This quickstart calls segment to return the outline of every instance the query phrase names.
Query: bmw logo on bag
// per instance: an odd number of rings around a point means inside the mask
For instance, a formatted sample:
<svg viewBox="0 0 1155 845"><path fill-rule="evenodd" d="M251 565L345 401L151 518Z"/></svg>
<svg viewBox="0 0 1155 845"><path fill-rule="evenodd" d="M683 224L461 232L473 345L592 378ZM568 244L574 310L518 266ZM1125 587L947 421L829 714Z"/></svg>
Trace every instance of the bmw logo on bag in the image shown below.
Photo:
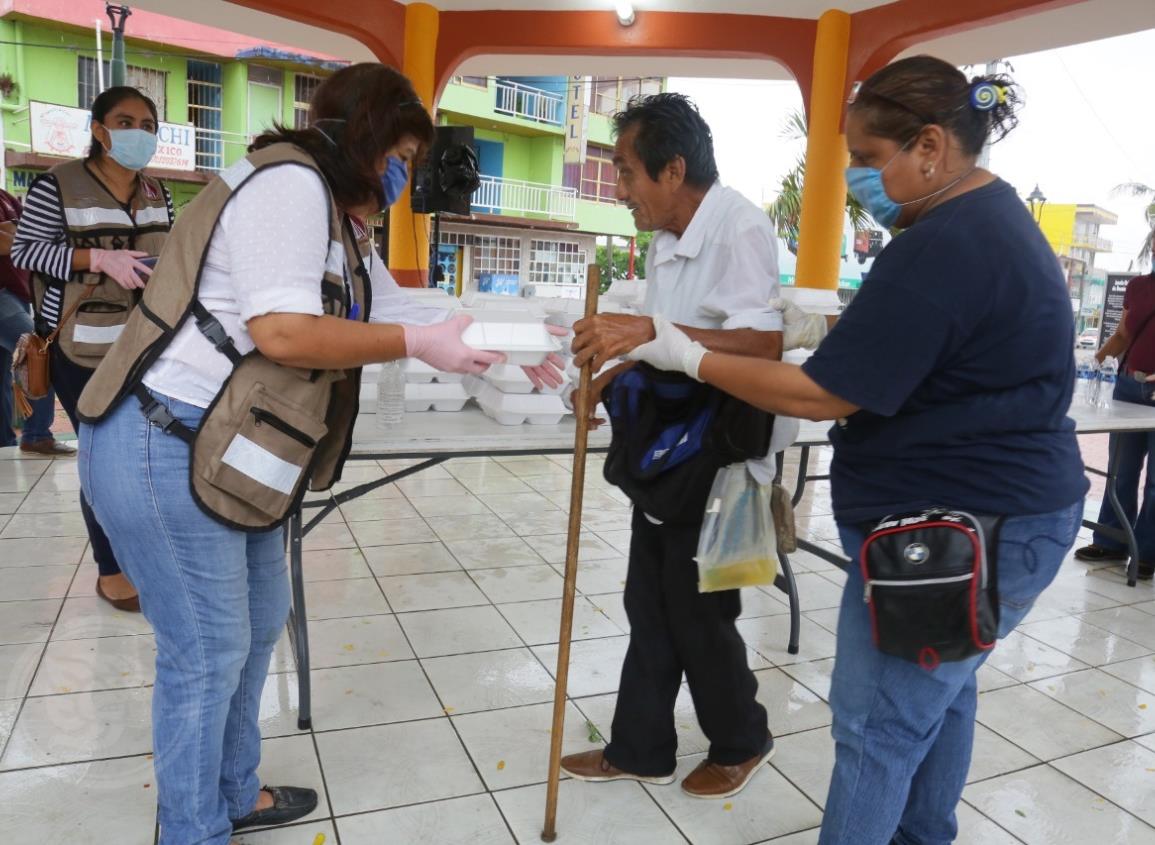
<svg viewBox="0 0 1155 845"><path fill-rule="evenodd" d="M930 555L930 550L925 544L916 542L908 545L904 551L904 557L911 565L920 565L926 562Z"/></svg>

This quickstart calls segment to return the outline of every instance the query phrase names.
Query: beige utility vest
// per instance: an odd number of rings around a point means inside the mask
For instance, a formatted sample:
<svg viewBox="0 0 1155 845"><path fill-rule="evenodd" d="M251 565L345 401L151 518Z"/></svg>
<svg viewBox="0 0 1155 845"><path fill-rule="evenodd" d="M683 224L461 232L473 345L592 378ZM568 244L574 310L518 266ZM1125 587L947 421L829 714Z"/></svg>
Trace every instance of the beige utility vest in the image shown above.
<svg viewBox="0 0 1155 845"><path fill-rule="evenodd" d="M59 186L69 245L76 249L130 249L144 251L153 256L159 255L172 224L161 182L142 174L138 174L137 189L131 201L131 214L87 168L84 160L72 160L50 169ZM47 288L56 287L63 291L60 315L66 314L86 292L91 291L58 334L56 342L69 361L92 370L98 365L121 332L139 298L139 291L125 289L107 275L85 271L77 274L80 283L66 282L36 273L33 280L36 309L39 314Z"/></svg>
<svg viewBox="0 0 1155 845"><path fill-rule="evenodd" d="M138 307L130 316L122 334L94 374L78 402L79 417L90 424L103 419L131 391L151 422L191 443L190 488L200 508L226 526L248 531L266 530L284 522L299 505L306 489L325 490L337 481L349 451L358 407L361 370L316 370L278 365L254 350L241 357L217 320L197 301L203 263L220 216L236 192L256 173L279 167L308 167L320 173L314 160L298 148L282 142L255 152L224 170L186 207L172 232ZM140 383L142 378L172 340L186 319L194 319L199 330L234 363L233 371L211 403L195 433L174 420ZM372 290L364 260L371 247L367 235L339 212L330 194L329 249L325 267L317 270L325 314L368 321Z"/></svg>

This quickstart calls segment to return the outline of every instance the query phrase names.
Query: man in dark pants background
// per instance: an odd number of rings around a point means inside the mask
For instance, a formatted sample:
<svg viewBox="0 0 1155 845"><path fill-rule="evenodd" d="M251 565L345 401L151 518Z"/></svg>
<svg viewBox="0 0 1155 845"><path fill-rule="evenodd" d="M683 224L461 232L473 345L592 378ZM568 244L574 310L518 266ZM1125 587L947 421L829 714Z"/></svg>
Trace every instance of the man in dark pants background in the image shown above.
<svg viewBox="0 0 1155 845"><path fill-rule="evenodd" d="M739 792L774 751L765 709L756 700L757 682L748 666L746 648L734 623L742 610L738 590L699 594L694 560L702 519L686 524L662 524L635 507L624 601L631 628L610 741L606 749L565 756L561 766L571 777L589 781L635 780L663 785L674 781L677 743L673 708L684 672L702 730L710 741L709 756L681 783L684 792L698 798L722 798ZM647 255L644 314L665 316L710 350L775 359L782 355L782 317L769 303L779 295L775 233L766 215L742 195L719 184L710 129L689 100L677 94L661 94L637 100L615 117L617 197L631 208L638 230L656 232ZM593 371L655 337L651 316L602 314L575 325L575 364L593 361ZM773 452L786 444L771 445L771 457L747 464L757 481L768 483ZM613 377L632 364L626 362L602 373L593 384L596 398Z"/></svg>

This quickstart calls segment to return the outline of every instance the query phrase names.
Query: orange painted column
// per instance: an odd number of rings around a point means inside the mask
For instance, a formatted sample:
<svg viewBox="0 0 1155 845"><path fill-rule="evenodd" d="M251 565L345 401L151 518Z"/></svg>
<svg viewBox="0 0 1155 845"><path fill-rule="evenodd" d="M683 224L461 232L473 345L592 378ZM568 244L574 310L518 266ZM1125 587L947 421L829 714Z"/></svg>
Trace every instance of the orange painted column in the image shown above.
<svg viewBox="0 0 1155 845"><path fill-rule="evenodd" d="M414 287L423 287L427 285L429 246L429 220L427 215L413 214L410 205L410 190L408 186L390 211L389 234L389 270L400 285ZM439 23L439 11L426 3L413 3L405 6L405 27L402 69L412 82L417 93L428 110L434 114L435 78L435 62Z"/></svg>
<svg viewBox="0 0 1155 845"><path fill-rule="evenodd" d="M823 300L838 301L830 294L838 288L842 237L844 229L846 187L845 172L849 159L844 135L841 128L851 29L851 15L831 9L821 16L818 23L813 62L813 80L810 95L805 181L803 191L799 238L799 248L795 284L798 288L824 291L822 295L802 295L807 302L816 306Z"/></svg>

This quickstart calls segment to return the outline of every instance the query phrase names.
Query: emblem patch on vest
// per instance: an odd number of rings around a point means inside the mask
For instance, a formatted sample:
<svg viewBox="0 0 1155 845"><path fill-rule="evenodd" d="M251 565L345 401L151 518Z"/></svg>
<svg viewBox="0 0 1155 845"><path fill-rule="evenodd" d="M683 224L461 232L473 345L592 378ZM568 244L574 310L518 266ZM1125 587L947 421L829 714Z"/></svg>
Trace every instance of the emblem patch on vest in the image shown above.
<svg viewBox="0 0 1155 845"><path fill-rule="evenodd" d="M158 187L150 180L146 180L142 179L141 182L144 194L147 199L153 201L161 199L161 193Z"/></svg>
<svg viewBox="0 0 1155 845"><path fill-rule="evenodd" d="M355 236L358 241L365 241L368 237L368 230L361 219L353 215L349 215L348 218L349 219Z"/></svg>

